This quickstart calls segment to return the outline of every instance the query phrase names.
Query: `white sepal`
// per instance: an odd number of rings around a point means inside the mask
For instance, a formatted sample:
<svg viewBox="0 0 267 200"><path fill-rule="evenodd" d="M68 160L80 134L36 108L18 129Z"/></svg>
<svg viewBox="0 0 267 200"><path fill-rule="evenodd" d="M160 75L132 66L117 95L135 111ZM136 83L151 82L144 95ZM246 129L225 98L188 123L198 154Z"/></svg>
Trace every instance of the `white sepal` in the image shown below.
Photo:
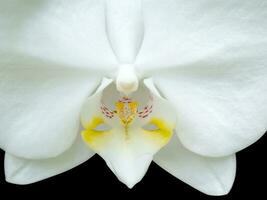
<svg viewBox="0 0 267 200"><path fill-rule="evenodd" d="M11 183L18 184L28 184L43 180L56 175L62 173L75 167L86 161L94 155L94 152L87 147L82 141L80 136L78 136L75 142L69 150L58 156L53 158L37 160L33 160L20 158L12 155L8 153L5 154L5 173L6 181Z"/></svg>
<svg viewBox="0 0 267 200"><path fill-rule="evenodd" d="M232 187L235 178L236 166L236 160L235 155L217 158L205 157L196 154L186 149L179 141L175 134L169 143L160 152L155 155L154 160L158 165L177 178L200 191L206 194L218 196L227 194Z"/></svg>

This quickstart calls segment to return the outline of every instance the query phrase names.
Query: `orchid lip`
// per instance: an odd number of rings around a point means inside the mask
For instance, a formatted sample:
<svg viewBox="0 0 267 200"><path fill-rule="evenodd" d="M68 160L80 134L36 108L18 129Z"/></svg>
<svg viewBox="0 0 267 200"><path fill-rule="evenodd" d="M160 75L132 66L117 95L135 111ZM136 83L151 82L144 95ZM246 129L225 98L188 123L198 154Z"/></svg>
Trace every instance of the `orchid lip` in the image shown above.
<svg viewBox="0 0 267 200"><path fill-rule="evenodd" d="M141 83L136 91L129 96L122 95L116 88L116 82L105 79L95 94L87 100L82 110L81 117L84 129L81 133L85 143L105 160L107 164L117 177L130 188L142 179L150 164L153 159L153 155L169 142L173 132L176 116L171 105L167 101L155 94L155 88L152 88L152 81L145 81Z"/></svg>
<svg viewBox="0 0 267 200"><path fill-rule="evenodd" d="M129 161L121 160L121 162L115 162L111 160L106 159L106 163L110 169L117 177L120 181L124 183L127 187L131 189L132 187L142 179L144 169L146 172L148 168L153 159L153 154L144 154L140 156L137 158L133 158ZM115 158L119 160L119 157Z"/></svg>

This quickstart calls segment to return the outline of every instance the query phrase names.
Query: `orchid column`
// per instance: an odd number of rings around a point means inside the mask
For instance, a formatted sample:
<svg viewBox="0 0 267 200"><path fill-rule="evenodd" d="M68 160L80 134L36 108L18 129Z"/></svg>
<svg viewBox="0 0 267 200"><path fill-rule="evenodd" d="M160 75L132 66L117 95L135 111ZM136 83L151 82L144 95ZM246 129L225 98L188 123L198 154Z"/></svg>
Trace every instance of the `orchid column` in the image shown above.
<svg viewBox="0 0 267 200"><path fill-rule="evenodd" d="M110 1L106 0L106 24L107 36L109 40L111 47L117 58L119 63L119 67L116 76L116 85L118 90L126 94L130 93L138 89L138 76L135 67L135 60L141 47L143 41L144 33L144 27L142 9L142 0L120 0Z"/></svg>

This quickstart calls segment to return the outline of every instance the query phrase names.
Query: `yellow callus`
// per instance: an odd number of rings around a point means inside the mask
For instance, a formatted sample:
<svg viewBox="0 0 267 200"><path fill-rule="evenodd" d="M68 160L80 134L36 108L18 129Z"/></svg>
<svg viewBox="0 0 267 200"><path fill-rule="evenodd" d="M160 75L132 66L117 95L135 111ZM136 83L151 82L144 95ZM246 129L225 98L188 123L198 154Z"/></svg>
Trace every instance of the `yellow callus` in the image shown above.
<svg viewBox="0 0 267 200"><path fill-rule="evenodd" d="M97 148L97 147L101 146L102 143L103 145L103 140L105 136L106 136L110 133L109 129L108 131L101 131L95 129L100 125L104 123L104 121L102 117L93 117L91 121L91 122L86 125L84 125L85 131L84 129L81 133L83 139L87 144L93 148Z"/></svg>
<svg viewBox="0 0 267 200"><path fill-rule="evenodd" d="M165 121L165 120L158 118L154 117L152 118L151 118L148 124L154 125L154 126L158 128L154 130L145 130L143 129L144 134L152 140L156 142L161 146L162 146L166 145L169 141L173 133L174 125L171 125L166 122Z"/></svg>
<svg viewBox="0 0 267 200"><path fill-rule="evenodd" d="M118 102L114 105L116 105L116 113L120 119L123 125L123 126L127 126L135 119L137 111L138 103L136 102L132 102L126 103L122 102Z"/></svg>

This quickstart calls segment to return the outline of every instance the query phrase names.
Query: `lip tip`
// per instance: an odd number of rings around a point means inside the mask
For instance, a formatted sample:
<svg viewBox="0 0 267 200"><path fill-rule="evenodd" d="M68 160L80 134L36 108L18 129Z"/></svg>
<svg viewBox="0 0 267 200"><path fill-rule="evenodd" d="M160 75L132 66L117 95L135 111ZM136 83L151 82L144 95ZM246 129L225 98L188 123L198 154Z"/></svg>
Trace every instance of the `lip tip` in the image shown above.
<svg viewBox="0 0 267 200"><path fill-rule="evenodd" d="M136 177L132 177L126 176L128 177L124 176L126 177L118 176L117 174L117 177L120 181L121 182L127 186L129 188L127 189L132 189L141 179Z"/></svg>
<svg viewBox="0 0 267 200"><path fill-rule="evenodd" d="M136 184L127 184L125 185L129 188L127 189L132 189L135 185Z"/></svg>
<svg viewBox="0 0 267 200"><path fill-rule="evenodd" d="M123 183L129 188L127 189L131 189L141 180L136 180L134 181L126 180L128 181L123 181Z"/></svg>

